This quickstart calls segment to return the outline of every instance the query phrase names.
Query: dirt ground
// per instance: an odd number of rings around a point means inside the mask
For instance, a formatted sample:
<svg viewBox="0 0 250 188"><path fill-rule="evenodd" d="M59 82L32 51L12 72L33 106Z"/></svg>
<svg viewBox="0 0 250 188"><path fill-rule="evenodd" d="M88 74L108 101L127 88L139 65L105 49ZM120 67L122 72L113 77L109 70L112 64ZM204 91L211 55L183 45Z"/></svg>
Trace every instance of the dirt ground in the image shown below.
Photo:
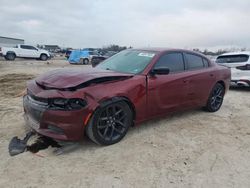
<svg viewBox="0 0 250 188"><path fill-rule="evenodd" d="M40 74L52 69L72 67L85 69L86 65L73 66L68 64L65 60L50 60L46 62L29 60L17 60L13 62L8 62L0 59L0 187L186 187L250 187L250 90L244 89L232 89L227 93L221 110L215 113L209 113L198 110L194 110L176 114L172 116L144 123L137 127L131 128L126 136L120 143L106 147L99 146L86 139L73 151L57 156L53 152L55 148L49 148L38 153L40 156L27 152L11 158L8 153L8 146L10 139L14 136L24 137L26 129L23 117L22 98L17 96L25 87L25 82Z"/></svg>

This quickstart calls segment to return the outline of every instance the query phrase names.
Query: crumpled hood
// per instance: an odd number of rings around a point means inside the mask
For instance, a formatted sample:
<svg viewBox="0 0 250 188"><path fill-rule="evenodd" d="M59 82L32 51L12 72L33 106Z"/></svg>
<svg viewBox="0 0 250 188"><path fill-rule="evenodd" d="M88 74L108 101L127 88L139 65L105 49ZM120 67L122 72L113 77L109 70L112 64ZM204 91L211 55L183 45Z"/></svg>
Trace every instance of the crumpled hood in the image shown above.
<svg viewBox="0 0 250 188"><path fill-rule="evenodd" d="M36 78L35 80L38 85L44 87L44 88L57 89L62 89L73 88L83 84L87 82L91 84L91 79L95 84L94 80L98 80L101 84L103 77L103 80L113 80L117 79L126 78L133 76L134 75L130 74L115 72L109 70L105 70L94 68L86 69L82 69L82 67L79 67L79 69L60 69L48 72Z"/></svg>

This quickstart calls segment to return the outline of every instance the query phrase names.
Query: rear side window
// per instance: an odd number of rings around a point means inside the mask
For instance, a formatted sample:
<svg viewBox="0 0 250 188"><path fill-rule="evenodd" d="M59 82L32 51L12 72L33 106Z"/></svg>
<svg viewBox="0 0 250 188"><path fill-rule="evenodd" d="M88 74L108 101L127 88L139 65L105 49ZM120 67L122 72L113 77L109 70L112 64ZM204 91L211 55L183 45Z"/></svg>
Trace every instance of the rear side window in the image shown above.
<svg viewBox="0 0 250 188"><path fill-rule="evenodd" d="M25 45L21 45L20 46L22 49L35 50L37 49L32 46Z"/></svg>
<svg viewBox="0 0 250 188"><path fill-rule="evenodd" d="M179 53L175 52L177 53L172 53L166 54L160 57L160 58L156 64L155 63L155 68L166 67L164 68L169 68L170 72L170 73L175 72L179 72L184 71L184 63L182 53Z"/></svg>
<svg viewBox="0 0 250 188"><path fill-rule="evenodd" d="M185 54L187 61L187 68L190 70L199 69L204 68L203 59L202 57L192 54L187 54L187 53Z"/></svg>
<svg viewBox="0 0 250 188"><path fill-rule="evenodd" d="M249 55L241 54L237 55L228 55L218 56L216 60L217 63L234 63L247 62L249 58Z"/></svg>
<svg viewBox="0 0 250 188"><path fill-rule="evenodd" d="M21 45L19 46L23 49L27 49L25 45Z"/></svg>

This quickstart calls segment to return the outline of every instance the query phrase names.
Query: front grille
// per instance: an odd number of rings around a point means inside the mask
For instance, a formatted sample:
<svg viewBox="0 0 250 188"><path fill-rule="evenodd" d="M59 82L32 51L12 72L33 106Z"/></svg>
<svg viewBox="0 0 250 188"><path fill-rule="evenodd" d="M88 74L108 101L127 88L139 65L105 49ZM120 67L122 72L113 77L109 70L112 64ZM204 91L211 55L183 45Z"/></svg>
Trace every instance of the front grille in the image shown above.
<svg viewBox="0 0 250 188"><path fill-rule="evenodd" d="M36 101L33 99L28 95L25 95L23 99L23 103L26 114L34 120L38 122L40 122L44 111L48 108L47 107L46 103L41 103L43 102Z"/></svg>

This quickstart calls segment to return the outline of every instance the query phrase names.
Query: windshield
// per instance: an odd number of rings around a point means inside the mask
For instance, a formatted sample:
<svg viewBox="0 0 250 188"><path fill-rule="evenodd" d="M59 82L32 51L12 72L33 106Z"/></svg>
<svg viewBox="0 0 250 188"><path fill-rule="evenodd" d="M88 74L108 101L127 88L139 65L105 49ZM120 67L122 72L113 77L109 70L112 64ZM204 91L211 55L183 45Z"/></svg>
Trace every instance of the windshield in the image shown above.
<svg viewBox="0 0 250 188"><path fill-rule="evenodd" d="M120 72L136 74L142 72L150 62L155 55L155 53L154 52L150 52L135 50L125 50L109 58L98 65L97 67L103 69L116 71Z"/></svg>
<svg viewBox="0 0 250 188"><path fill-rule="evenodd" d="M100 53L96 50L94 51L89 51L89 55L98 55Z"/></svg>
<svg viewBox="0 0 250 188"><path fill-rule="evenodd" d="M249 57L248 55L240 54L238 55L227 55L219 56L216 60L217 63L236 63L243 62L247 62Z"/></svg>

